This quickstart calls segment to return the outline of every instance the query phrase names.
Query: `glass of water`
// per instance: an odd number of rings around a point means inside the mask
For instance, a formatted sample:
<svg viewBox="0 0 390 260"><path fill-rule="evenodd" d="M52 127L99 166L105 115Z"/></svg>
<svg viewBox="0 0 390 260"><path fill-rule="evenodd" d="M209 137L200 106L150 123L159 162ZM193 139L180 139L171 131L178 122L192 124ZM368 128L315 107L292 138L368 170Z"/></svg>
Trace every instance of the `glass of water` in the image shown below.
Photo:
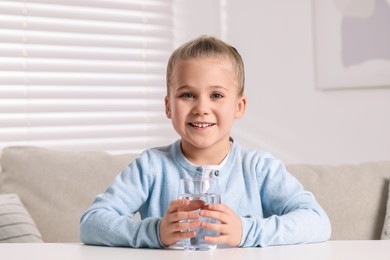
<svg viewBox="0 0 390 260"><path fill-rule="evenodd" d="M179 191L179 199L186 199L191 201L196 200L201 200L205 202L205 205L210 204L214 204L221 203L221 197L219 193L218 180L217 178L188 178L180 180ZM215 249L217 246L216 244L212 244L204 241L204 236L216 236L220 233L213 231L207 230L200 228L196 228L191 230L183 230L183 232L194 231L196 232L196 236L191 238L185 239L183 241L183 245L185 250L199 251ZM219 221L210 218L206 218L200 217L199 221L204 222L219 223ZM190 222L194 220L184 220Z"/></svg>

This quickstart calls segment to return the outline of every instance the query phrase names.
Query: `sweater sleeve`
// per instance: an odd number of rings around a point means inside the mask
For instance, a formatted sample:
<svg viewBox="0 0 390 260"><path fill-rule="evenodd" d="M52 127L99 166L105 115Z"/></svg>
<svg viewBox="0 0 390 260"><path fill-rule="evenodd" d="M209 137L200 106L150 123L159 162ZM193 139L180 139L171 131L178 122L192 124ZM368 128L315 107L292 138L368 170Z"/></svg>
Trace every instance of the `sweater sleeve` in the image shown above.
<svg viewBox="0 0 390 260"><path fill-rule="evenodd" d="M163 246L159 238L159 226L162 218L155 217L151 217L141 220L131 219L148 198L151 182L147 174L142 174L142 169L147 169L144 161L138 158L132 163L120 174L116 177L105 193L97 196L92 205L83 215L80 222L80 238L83 243L97 245L137 247L161 248Z"/></svg>
<svg viewBox="0 0 390 260"><path fill-rule="evenodd" d="M259 193L263 210L263 216L256 215L241 217L243 232L242 240L240 246L246 247L253 246L260 246L262 247L274 245L297 244L306 243L321 242L329 239L331 232L331 227L330 222L325 212L317 202L312 193L305 191L299 181L287 171L284 165L281 161L275 159L270 156L262 160L258 165L257 177L259 188Z"/></svg>

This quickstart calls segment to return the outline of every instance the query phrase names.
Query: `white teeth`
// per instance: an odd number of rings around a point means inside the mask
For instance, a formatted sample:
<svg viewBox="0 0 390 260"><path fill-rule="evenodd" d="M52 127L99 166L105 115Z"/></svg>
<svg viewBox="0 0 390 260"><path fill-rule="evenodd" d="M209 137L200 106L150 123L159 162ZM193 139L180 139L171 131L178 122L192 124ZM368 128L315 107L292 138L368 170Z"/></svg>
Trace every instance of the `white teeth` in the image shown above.
<svg viewBox="0 0 390 260"><path fill-rule="evenodd" d="M192 123L190 124L196 127L203 128L208 127L214 125L211 123L200 123L202 124L196 123Z"/></svg>

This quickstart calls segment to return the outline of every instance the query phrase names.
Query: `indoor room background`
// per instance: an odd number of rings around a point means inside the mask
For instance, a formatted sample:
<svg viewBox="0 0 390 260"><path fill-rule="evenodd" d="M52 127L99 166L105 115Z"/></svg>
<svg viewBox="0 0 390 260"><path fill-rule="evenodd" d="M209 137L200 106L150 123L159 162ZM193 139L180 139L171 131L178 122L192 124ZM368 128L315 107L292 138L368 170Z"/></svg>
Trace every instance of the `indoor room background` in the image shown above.
<svg viewBox="0 0 390 260"><path fill-rule="evenodd" d="M130 5L128 1L0 1L0 148L11 145L31 145L68 150L104 150L115 153L126 152L139 152L149 147L169 144L178 138L164 114L165 78L165 65L170 52L182 43L201 34L213 35L227 41L238 49L244 60L246 72L245 94L249 97L246 115L234 125L232 136L244 146L265 149L287 163L338 164L390 160L390 62L389 47L383 47L383 54L372 58L380 63L375 71L385 75L379 78L375 73L366 83L360 80L344 85L335 81L324 81L320 70L328 68L326 48L338 42L332 37L325 37L329 28L325 8L317 8L322 1L253 0L233 1L228 0L166 1L146 1L144 6ZM390 15L390 0L365 1L374 15L378 6ZM376 30L389 41L390 33L388 27L379 25ZM378 39L371 35L361 35L364 42L378 44ZM344 16L368 19L357 10ZM343 1L329 1L343 12ZM369 65L367 59L345 67ZM128 14L134 14L134 20L126 18ZM57 3L61 6L50 7L50 3ZM384 80L384 84L376 82L378 78ZM67 12L62 17L61 8ZM93 18L87 23L89 14ZM353 52L349 59L354 60Z"/></svg>

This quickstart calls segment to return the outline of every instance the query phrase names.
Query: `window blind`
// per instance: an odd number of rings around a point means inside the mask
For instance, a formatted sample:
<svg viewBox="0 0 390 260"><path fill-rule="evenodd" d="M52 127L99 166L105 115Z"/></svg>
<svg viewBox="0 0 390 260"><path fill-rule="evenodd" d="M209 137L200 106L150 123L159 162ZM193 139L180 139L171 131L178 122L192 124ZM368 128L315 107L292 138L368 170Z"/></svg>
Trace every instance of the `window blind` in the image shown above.
<svg viewBox="0 0 390 260"><path fill-rule="evenodd" d="M10 145L31 145L64 150L102 150L114 153L123 152L139 152L149 147L166 144L174 140L175 136L170 123L164 114L165 78L166 63L173 48L173 27L172 0L44 0L34 0L14 1L0 1L0 149Z"/></svg>

